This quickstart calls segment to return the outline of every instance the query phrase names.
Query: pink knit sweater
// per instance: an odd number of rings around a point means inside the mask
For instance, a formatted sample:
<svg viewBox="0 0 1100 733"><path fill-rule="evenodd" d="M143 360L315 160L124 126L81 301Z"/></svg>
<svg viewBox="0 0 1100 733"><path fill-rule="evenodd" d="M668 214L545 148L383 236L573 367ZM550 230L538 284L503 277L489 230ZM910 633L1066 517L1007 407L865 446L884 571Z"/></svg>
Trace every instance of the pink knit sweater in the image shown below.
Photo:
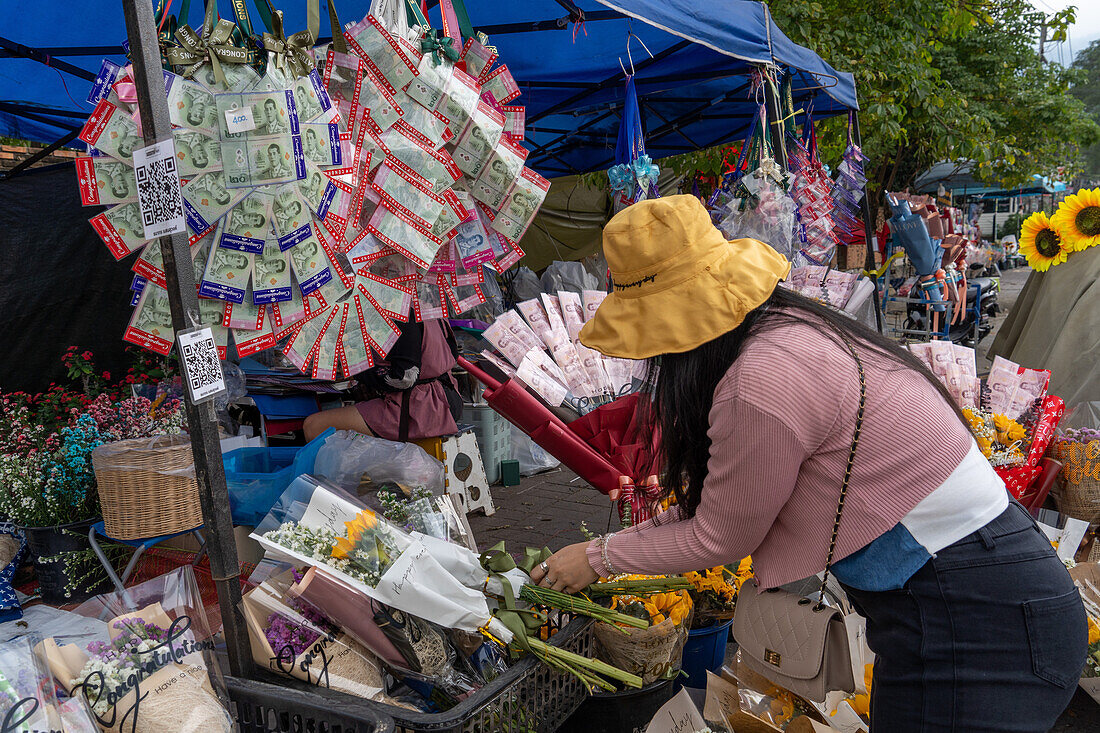
<svg viewBox="0 0 1100 733"><path fill-rule="evenodd" d="M761 587L772 587L813 575L824 568L841 483L852 440L859 395L857 368L848 350L817 329L799 324L781 326L751 338L717 387L709 417L711 446L708 471L695 517L682 521L677 509L610 537L606 556L615 573L677 573L733 563L751 554ZM855 461L834 561L853 553L890 529L950 475L970 449L972 437L943 398L921 375L860 348L868 387L863 430ZM609 574L596 540L587 548L590 565L603 577Z"/></svg>

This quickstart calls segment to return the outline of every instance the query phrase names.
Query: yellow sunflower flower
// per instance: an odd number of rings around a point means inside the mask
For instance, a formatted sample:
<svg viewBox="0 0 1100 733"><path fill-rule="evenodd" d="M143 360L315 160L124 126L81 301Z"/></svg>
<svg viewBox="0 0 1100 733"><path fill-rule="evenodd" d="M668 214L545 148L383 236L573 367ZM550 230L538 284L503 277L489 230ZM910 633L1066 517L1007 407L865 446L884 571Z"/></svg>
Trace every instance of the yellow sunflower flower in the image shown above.
<svg viewBox="0 0 1100 733"><path fill-rule="evenodd" d="M1022 223L1019 250L1026 258L1030 266L1037 271L1044 272L1052 266L1065 262L1070 252L1063 246L1062 237L1044 212L1040 211L1033 214Z"/></svg>
<svg viewBox="0 0 1100 733"><path fill-rule="evenodd" d="M332 550L332 556L339 559L348 559L364 533L377 526L377 516L369 510L364 510L353 520L345 523L348 536L336 538Z"/></svg>
<svg viewBox="0 0 1100 733"><path fill-rule="evenodd" d="M1062 238L1063 247L1070 252L1083 250L1100 243L1100 189L1082 189L1075 194L1068 196L1060 205L1058 210L1050 220L1050 224L1058 231Z"/></svg>

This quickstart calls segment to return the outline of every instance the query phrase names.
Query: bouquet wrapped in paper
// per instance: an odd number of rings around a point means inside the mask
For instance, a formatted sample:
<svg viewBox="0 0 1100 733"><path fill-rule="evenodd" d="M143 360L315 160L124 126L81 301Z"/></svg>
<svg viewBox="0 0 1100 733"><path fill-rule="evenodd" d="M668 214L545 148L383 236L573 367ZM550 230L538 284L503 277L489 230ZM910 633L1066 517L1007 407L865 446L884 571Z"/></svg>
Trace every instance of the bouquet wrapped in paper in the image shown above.
<svg viewBox="0 0 1100 733"><path fill-rule="evenodd" d="M49 637L39 646L55 678L73 696L84 696L101 730L110 733L209 733L234 729L228 710L228 697L214 651L215 645L191 566L184 567L125 590L94 598L74 610L78 614L107 621L109 638L83 644L58 645Z"/></svg>
<svg viewBox="0 0 1100 733"><path fill-rule="evenodd" d="M36 649L38 638L32 635L13 639L0 645L0 729L6 733L96 733L97 727L83 699L77 696L59 701L53 680L45 661Z"/></svg>
<svg viewBox="0 0 1100 733"><path fill-rule="evenodd" d="M266 580L246 594L242 600L241 609L247 625L253 658L257 665L313 684L381 702L391 702L386 694L382 668L378 656L311 604L294 592L296 582L303 578L294 570L288 570Z"/></svg>
<svg viewBox="0 0 1100 733"><path fill-rule="evenodd" d="M272 557L297 565L309 565L344 585L351 591L448 628L477 632L483 629L505 642L512 640L512 633L492 616L484 594L464 586L445 570L423 544L364 506L358 499L308 476L301 476L293 482L252 535Z"/></svg>

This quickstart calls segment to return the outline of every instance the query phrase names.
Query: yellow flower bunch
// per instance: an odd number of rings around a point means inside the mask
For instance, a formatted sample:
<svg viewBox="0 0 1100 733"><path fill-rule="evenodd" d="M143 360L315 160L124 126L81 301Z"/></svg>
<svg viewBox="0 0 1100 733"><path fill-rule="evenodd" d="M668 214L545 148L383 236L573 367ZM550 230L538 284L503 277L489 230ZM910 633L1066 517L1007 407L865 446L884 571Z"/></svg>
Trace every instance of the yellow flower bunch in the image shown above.
<svg viewBox="0 0 1100 733"><path fill-rule="evenodd" d="M732 585L727 581L724 566L719 566L700 572L685 572L684 577L691 581L695 591L712 593L717 600L725 604L733 603L740 585Z"/></svg>
<svg viewBox="0 0 1100 733"><path fill-rule="evenodd" d="M1090 646L1100 641L1100 624L1090 615L1087 620L1088 626L1088 645Z"/></svg>
<svg viewBox="0 0 1100 733"><path fill-rule="evenodd" d="M377 517L374 512L365 509L353 520L345 523L348 536L336 538L332 551L332 556L339 559L347 559L355 549L363 535L377 526L378 522Z"/></svg>
<svg viewBox="0 0 1100 733"><path fill-rule="evenodd" d="M651 625L656 625L662 622L667 618L672 620L674 625L679 625L684 622L693 607L691 598L686 590L680 590L654 594L642 597L627 595L620 595L612 597L612 610L621 610L628 605L640 604L649 615ZM617 577L615 581L628 580L643 580L661 576L631 575Z"/></svg>
<svg viewBox="0 0 1100 733"><path fill-rule="evenodd" d="M993 414L993 420L997 435L997 442L1005 445L1009 445L1015 441L1022 440L1026 437L1026 431L1019 423L1003 415L997 414Z"/></svg>
<svg viewBox="0 0 1100 733"><path fill-rule="evenodd" d="M865 664L865 671L864 678L865 686L868 692L857 694L847 699L847 701L855 713L856 713L866 720L869 720L870 695L873 679L873 664ZM830 716L836 716L836 709L830 712Z"/></svg>
<svg viewBox="0 0 1100 733"><path fill-rule="evenodd" d="M1100 243L1100 189L1082 189L1067 197L1060 205L1056 213L1048 219L1047 215L1041 211L1033 214L1022 223L1019 247L1031 267L1040 272L1044 272L1066 261L1074 252L1081 251Z"/></svg>

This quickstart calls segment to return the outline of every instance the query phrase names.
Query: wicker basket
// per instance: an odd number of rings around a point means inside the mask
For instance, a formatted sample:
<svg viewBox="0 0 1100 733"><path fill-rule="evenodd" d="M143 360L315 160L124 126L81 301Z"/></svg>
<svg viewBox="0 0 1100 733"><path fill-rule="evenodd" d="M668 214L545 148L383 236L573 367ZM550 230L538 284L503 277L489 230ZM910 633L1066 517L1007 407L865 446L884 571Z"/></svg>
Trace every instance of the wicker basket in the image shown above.
<svg viewBox="0 0 1100 733"><path fill-rule="evenodd" d="M1056 488L1052 492L1060 512L1068 516L1092 523L1100 522L1100 441L1081 442L1056 440L1051 445L1049 454L1064 465L1058 477Z"/></svg>
<svg viewBox="0 0 1100 733"><path fill-rule="evenodd" d="M115 539L128 540L179 533L199 527L203 522L198 486L195 478L191 445L187 436L160 436L153 438L140 438L105 444L93 450L92 459L107 535Z"/></svg>

